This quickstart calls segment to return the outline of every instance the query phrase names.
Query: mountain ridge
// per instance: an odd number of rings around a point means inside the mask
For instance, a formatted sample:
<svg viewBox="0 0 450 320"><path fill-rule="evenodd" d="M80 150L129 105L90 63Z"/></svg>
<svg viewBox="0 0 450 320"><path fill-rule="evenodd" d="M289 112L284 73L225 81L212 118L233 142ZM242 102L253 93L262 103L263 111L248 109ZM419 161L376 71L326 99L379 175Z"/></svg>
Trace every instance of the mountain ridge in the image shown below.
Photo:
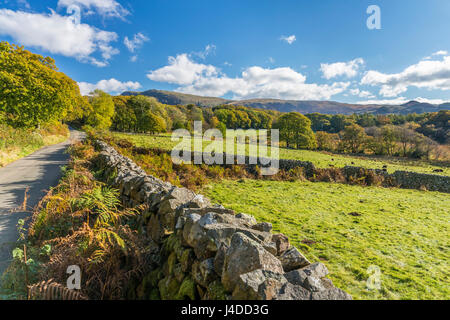
<svg viewBox="0 0 450 320"><path fill-rule="evenodd" d="M403 114L416 113L437 112L441 110L448 110L450 107L450 102L448 102L438 105L412 100L406 103L398 105L374 104L359 104L343 103L335 101L295 100L271 99L257 99L235 100L213 97L201 96L171 91L153 89L142 92L128 91L121 94L124 96L143 95L156 98L159 102L170 105L182 105L193 104L202 107L215 107L221 105L236 105L269 110L274 110L282 112L289 112L296 111L304 114L316 112L326 114L345 114L362 113L387 114Z"/></svg>

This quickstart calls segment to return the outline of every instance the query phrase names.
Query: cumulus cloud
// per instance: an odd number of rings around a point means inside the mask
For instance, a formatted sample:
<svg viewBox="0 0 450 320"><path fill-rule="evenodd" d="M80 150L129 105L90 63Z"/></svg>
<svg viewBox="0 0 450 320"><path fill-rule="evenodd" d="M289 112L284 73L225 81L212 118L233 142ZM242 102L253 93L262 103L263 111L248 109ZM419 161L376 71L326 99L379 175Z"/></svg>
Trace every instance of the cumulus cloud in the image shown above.
<svg viewBox="0 0 450 320"><path fill-rule="evenodd" d="M362 98L373 98L375 97L371 92L363 90L358 89L360 88L350 89L350 94L355 95L353 96L358 96Z"/></svg>
<svg viewBox="0 0 450 320"><path fill-rule="evenodd" d="M145 42L149 41L149 37L148 39L144 34L140 33L138 33L134 35L132 39L130 39L126 36L124 39L124 43L128 50L133 53L138 49L142 47Z"/></svg>
<svg viewBox="0 0 450 320"><path fill-rule="evenodd" d="M442 104L448 102L448 101L440 99L430 99L419 97L418 97L414 99L409 99L405 97L401 96L403 97L398 97L394 99L378 99L366 100L357 102L357 104L363 104L368 105L366 104L387 105L399 105L404 104L413 100L418 102L425 103L433 104L437 105Z"/></svg>
<svg viewBox="0 0 450 320"><path fill-rule="evenodd" d="M235 99L264 98L295 99L304 100L314 100L327 99L346 90L350 84L349 82L339 82L329 85L307 84L305 76L288 67L280 68L268 69L257 66L246 68L239 77L233 78L229 77L214 66L198 63L194 61L186 54L181 54L175 57L169 57L169 65L163 67L150 72L147 76L150 80L175 84L180 85L177 91L194 94L212 96L223 96L229 93L233 94Z"/></svg>
<svg viewBox="0 0 450 320"><path fill-rule="evenodd" d="M206 65L197 63L190 59L189 54L181 54L176 57L169 57L169 65L150 72L147 76L151 80L159 82L164 82L181 85L188 85L200 80L202 78L209 78L218 74L218 69L211 65Z"/></svg>
<svg viewBox="0 0 450 320"><path fill-rule="evenodd" d="M320 70L323 74L323 78L330 79L340 76L345 76L349 78L355 77L357 75L360 68L364 63L364 61L362 58L358 58L347 62L338 62L329 64L325 63L321 64Z"/></svg>
<svg viewBox="0 0 450 320"><path fill-rule="evenodd" d="M142 85L138 82L134 82L130 81L126 82L122 82L113 78L107 80L102 80L94 84L86 82L80 82L78 83L80 90L83 95L87 95L94 91L95 89L99 89L105 92L112 94L118 94L128 90L138 90Z"/></svg>
<svg viewBox="0 0 450 320"><path fill-rule="evenodd" d="M114 0L58 0L58 7L64 7L68 8L72 6L78 6L86 10L88 14L96 12L105 17L112 18L120 18L122 19L126 16L130 14L121 4Z"/></svg>
<svg viewBox="0 0 450 320"><path fill-rule="evenodd" d="M399 73L387 74L372 70L368 71L361 80L361 85L380 86L380 95L387 97L395 97L407 91L409 87L413 87L431 90L450 90L450 56L444 56L442 60L423 60L418 63L408 67Z"/></svg>
<svg viewBox="0 0 450 320"><path fill-rule="evenodd" d="M78 24L69 16L62 16L52 11L50 14L41 14L18 11L14 11L6 9L0 9L0 35L4 35L9 36L22 45L39 48L54 54L60 54L69 57L73 57L82 62L92 63L97 66L102 67L107 65L112 56L120 53L117 49L111 46L111 42L117 41L117 34L113 32L104 31L86 24ZM95 53L100 54L101 59L93 57Z"/></svg>
<svg viewBox="0 0 450 320"><path fill-rule="evenodd" d="M291 35L289 36L282 36L281 35L280 40L287 42L290 45L296 41L296 37L295 35Z"/></svg>

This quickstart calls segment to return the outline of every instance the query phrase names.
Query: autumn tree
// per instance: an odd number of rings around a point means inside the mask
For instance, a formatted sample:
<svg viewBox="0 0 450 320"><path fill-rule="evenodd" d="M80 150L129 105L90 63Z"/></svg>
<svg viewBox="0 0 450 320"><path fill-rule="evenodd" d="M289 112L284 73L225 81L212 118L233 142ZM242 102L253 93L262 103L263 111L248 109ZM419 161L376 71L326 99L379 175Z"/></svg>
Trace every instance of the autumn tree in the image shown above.
<svg viewBox="0 0 450 320"><path fill-rule="evenodd" d="M108 94L98 89L96 89L89 98L89 101L92 106L92 111L87 118L87 124L93 127L101 129L108 129L112 124L112 118L114 115L114 103L112 97Z"/></svg>
<svg viewBox="0 0 450 320"><path fill-rule="evenodd" d="M364 147L367 137L365 132L363 128L356 124L351 124L353 125L346 126L342 132L340 133L341 137L341 147L342 151L353 153L358 153L364 151Z"/></svg>
<svg viewBox="0 0 450 320"><path fill-rule="evenodd" d="M287 147L294 146L298 149L315 149L317 146L316 138L311 128L311 122L308 118L301 114L296 112L290 112L292 113L283 114L278 120L274 126L274 128L279 130L280 134L280 140L286 142Z"/></svg>
<svg viewBox="0 0 450 320"><path fill-rule="evenodd" d="M61 120L80 103L81 95L77 83L58 70L53 59L32 53L21 47L4 42L0 42L0 111L6 115L6 121L13 126L31 127L56 120Z"/></svg>

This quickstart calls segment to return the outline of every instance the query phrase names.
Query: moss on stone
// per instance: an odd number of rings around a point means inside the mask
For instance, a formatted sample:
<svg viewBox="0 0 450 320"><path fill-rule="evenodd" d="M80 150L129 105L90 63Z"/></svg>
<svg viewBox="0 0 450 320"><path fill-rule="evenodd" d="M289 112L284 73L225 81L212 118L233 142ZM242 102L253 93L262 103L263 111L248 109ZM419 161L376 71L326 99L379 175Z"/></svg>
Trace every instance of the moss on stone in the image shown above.
<svg viewBox="0 0 450 320"><path fill-rule="evenodd" d="M207 296L209 300L226 300L227 294L222 284L219 280L210 283L207 288Z"/></svg>
<svg viewBox="0 0 450 320"><path fill-rule="evenodd" d="M158 285L161 299L164 300L176 300L178 297L178 292L180 288L180 285L176 278L174 277L169 276L159 281Z"/></svg>
<svg viewBox="0 0 450 320"><path fill-rule="evenodd" d="M169 255L168 261L167 259L168 265L168 270L169 274L173 274L175 263L176 265L177 259L176 254L177 253L173 252Z"/></svg>
<svg viewBox="0 0 450 320"><path fill-rule="evenodd" d="M181 285L178 293L177 298L181 300L184 300L188 298L191 300L195 300L196 296L196 288L195 283L191 276L186 276Z"/></svg>

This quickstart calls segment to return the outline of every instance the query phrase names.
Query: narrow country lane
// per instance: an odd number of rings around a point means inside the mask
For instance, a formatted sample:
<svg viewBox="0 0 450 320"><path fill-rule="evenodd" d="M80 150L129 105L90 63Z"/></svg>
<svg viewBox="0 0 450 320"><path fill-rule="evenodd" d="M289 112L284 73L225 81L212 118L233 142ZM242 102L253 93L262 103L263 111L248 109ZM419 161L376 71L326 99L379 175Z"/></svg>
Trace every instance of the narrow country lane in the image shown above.
<svg viewBox="0 0 450 320"><path fill-rule="evenodd" d="M65 151L69 145L83 137L83 133L77 131L71 130L71 136L67 141L56 145L45 147L26 157L16 161L0 169L0 276L8 266L11 260L11 251L15 241L18 239L17 224L18 220L31 216L31 210L40 200L51 187L56 185L61 176L61 172L60 168L68 162L69 156ZM22 210L22 206L27 188L27 211Z"/></svg>

